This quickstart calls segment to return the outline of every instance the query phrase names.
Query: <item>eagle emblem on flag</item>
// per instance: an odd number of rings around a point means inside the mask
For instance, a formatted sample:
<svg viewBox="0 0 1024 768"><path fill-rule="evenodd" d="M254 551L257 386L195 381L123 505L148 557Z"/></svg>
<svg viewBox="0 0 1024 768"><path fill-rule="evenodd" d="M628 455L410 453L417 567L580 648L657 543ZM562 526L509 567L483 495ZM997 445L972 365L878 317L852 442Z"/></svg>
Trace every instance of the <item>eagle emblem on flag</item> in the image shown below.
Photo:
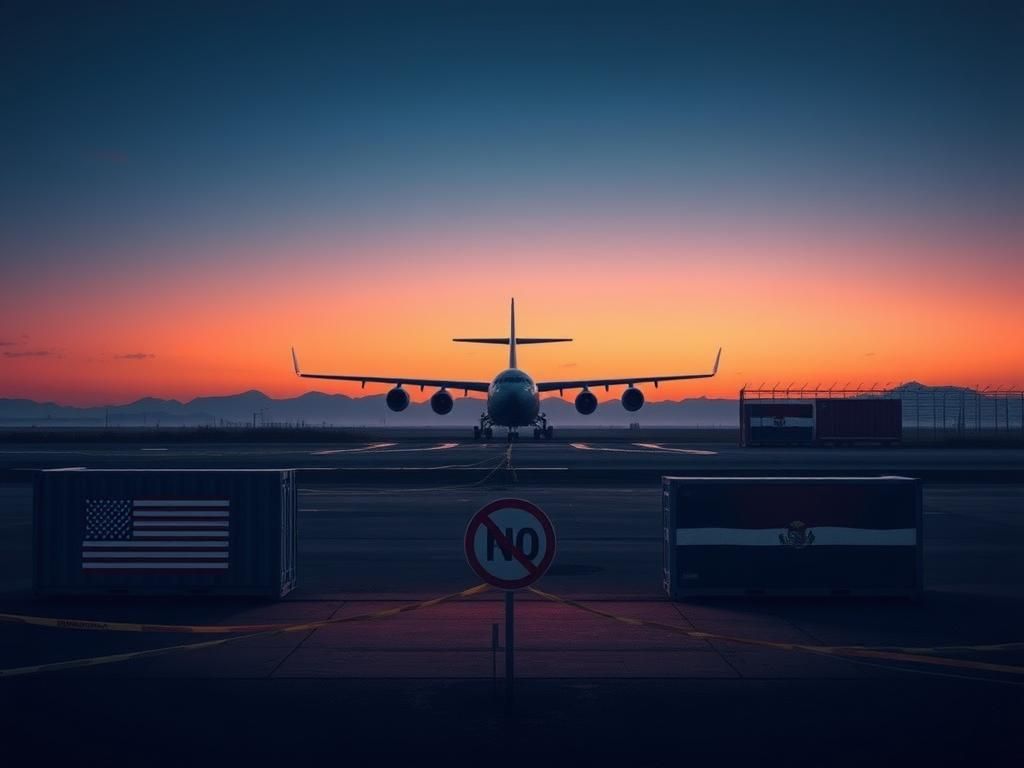
<svg viewBox="0 0 1024 768"><path fill-rule="evenodd" d="M780 544L789 546L795 548L803 548L814 543L815 537L813 532L803 521L795 520L782 532L778 536Z"/></svg>

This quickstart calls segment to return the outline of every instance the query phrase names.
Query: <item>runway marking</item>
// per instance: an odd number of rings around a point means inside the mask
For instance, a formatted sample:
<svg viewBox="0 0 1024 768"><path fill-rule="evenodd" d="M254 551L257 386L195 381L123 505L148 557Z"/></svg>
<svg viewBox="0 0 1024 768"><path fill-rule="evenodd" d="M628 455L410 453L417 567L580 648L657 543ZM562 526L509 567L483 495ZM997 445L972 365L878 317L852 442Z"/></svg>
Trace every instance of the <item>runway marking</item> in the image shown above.
<svg viewBox="0 0 1024 768"><path fill-rule="evenodd" d="M329 455L343 453L349 453L364 452L382 448L390 447L396 445L396 443L383 442L381 443L375 443L357 448L349 448L325 450L310 452L310 455Z"/></svg>
<svg viewBox="0 0 1024 768"><path fill-rule="evenodd" d="M714 451L695 449L671 448L654 443L632 443L639 448L628 448L598 447L592 446L588 443L574 442L569 445L579 450L612 452L652 454L650 453L678 453L692 455L717 455L718 452Z"/></svg>
<svg viewBox="0 0 1024 768"><path fill-rule="evenodd" d="M376 454L414 452L425 452L445 450L456 447L460 444L456 442L443 443L433 446L418 448L397 448L373 451Z"/></svg>
<svg viewBox="0 0 1024 768"><path fill-rule="evenodd" d="M396 443L384 443L376 444L359 449L342 449L313 452L309 455L325 455L348 452L351 453L362 453L371 452L375 455L382 454L413 452L427 452L445 450L456 447L460 444L456 442L449 442L432 446L415 448L390 448L389 446L399 445Z"/></svg>
<svg viewBox="0 0 1024 768"><path fill-rule="evenodd" d="M717 455L717 451L698 449L691 449L667 447L657 443L634 443L633 445L644 448L665 452L682 453L692 455Z"/></svg>
<svg viewBox="0 0 1024 768"><path fill-rule="evenodd" d="M0 454L7 455L17 455L40 454L44 455L65 454L75 454L90 455L96 451L56 448L58 449L44 449L36 450L32 449L12 450L6 450L0 451Z"/></svg>

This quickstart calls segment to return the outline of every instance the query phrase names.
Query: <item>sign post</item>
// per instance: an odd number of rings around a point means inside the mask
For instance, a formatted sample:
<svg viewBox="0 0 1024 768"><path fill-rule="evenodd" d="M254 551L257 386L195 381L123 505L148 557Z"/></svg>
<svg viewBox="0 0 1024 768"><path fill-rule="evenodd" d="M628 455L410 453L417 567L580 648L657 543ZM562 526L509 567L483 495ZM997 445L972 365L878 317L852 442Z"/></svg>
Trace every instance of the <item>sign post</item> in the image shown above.
<svg viewBox="0 0 1024 768"><path fill-rule="evenodd" d="M514 698L514 592L510 590L505 592L505 628L506 644L505 657L506 703L511 704Z"/></svg>
<svg viewBox="0 0 1024 768"><path fill-rule="evenodd" d="M550 520L539 507L524 499L506 498L490 502L475 514L467 526L464 543L467 560L472 568L487 583L505 591L505 686L506 704L511 705L514 695L514 592L535 583L550 566L556 552L556 537Z"/></svg>

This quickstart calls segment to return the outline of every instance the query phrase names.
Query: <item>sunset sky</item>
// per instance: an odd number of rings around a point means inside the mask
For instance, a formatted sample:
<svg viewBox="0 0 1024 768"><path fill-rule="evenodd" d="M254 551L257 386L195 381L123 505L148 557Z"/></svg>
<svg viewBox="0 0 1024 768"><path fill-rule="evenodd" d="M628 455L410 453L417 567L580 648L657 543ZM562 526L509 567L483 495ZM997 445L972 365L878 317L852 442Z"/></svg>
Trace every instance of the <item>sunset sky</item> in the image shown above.
<svg viewBox="0 0 1024 768"><path fill-rule="evenodd" d="M1020 4L864 3L727 4L365 2L342 11L334 4L26 4L0 13L0 395L82 405L260 390L281 397L315 389L356 394L358 386L296 380L290 368L291 344L309 371L488 379L505 365L504 348L451 344L455 335L507 335L509 297L516 296L521 335L572 335L574 344L524 348L519 363L537 379L702 372L724 346L720 377L648 391L653 399L734 395L742 384L897 383L1024 385L1024 12Z"/></svg>

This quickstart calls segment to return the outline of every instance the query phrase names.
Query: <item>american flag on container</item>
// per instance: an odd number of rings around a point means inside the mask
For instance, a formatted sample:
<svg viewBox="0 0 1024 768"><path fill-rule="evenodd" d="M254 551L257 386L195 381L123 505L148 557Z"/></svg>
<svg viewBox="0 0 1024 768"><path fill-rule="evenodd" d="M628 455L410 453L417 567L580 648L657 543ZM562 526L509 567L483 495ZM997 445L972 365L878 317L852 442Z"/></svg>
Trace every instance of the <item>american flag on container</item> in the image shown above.
<svg viewBox="0 0 1024 768"><path fill-rule="evenodd" d="M82 569L90 571L159 571L163 570L209 572L226 571L229 565L230 501L225 499L90 499L85 501L85 530L82 545Z"/></svg>

